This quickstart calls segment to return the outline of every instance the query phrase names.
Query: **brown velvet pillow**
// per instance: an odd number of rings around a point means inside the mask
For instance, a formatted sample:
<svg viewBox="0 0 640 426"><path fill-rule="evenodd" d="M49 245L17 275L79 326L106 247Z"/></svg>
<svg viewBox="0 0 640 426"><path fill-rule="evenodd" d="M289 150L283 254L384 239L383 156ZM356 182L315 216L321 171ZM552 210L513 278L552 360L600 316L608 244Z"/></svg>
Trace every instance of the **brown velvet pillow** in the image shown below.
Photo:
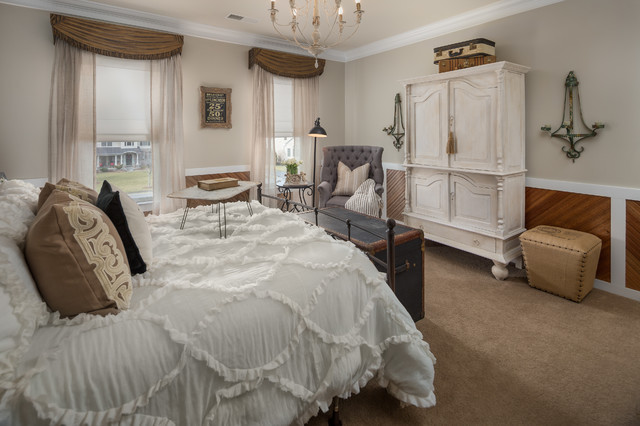
<svg viewBox="0 0 640 426"><path fill-rule="evenodd" d="M52 191L56 189L67 192L83 200L95 205L97 201L98 195L96 191L77 182L71 181L63 177L56 185L46 182L39 195L37 210L40 210L45 202L52 192Z"/></svg>
<svg viewBox="0 0 640 426"><path fill-rule="evenodd" d="M25 249L25 256L42 297L53 311L59 311L62 317L71 317L80 313L101 314L99 315L116 314L120 309L128 309L132 291L131 277L123 244L115 228L107 216L98 208L64 191L53 190L39 211L27 234Z"/></svg>

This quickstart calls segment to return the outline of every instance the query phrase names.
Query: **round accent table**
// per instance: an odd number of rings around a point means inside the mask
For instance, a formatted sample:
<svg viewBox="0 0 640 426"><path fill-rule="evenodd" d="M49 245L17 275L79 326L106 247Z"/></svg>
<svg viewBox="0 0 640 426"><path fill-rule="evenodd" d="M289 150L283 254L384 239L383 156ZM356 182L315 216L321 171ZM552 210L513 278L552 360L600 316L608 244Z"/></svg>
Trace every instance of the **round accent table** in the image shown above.
<svg viewBox="0 0 640 426"><path fill-rule="evenodd" d="M276 184L278 191L283 197L283 201L281 207L281 211L290 211L301 212L305 209L297 205L292 205L286 202L286 200L297 202L301 203L305 205L309 205L306 200L306 196L313 197L313 184L308 182L304 182L300 183L280 183ZM297 190L297 194L298 200L292 199Z"/></svg>

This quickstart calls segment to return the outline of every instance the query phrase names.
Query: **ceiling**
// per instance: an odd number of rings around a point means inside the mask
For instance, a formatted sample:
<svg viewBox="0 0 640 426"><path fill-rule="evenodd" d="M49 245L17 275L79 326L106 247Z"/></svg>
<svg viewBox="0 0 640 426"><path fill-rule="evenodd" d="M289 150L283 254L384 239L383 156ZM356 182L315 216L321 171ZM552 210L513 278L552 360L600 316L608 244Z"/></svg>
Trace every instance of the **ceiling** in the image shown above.
<svg viewBox="0 0 640 426"><path fill-rule="evenodd" d="M270 1L266 0L103 0L96 1L78 0L0 0L0 3L13 4L66 14L150 28L234 43L284 50L301 53L278 37L272 26L269 15ZM360 0L363 10L362 23L358 31L353 37L322 55L328 59L346 61L402 46L558 2L563 0L397 0L393 2L378 0ZM354 0L345 0L343 4L345 11L345 20L351 21L355 5ZM276 8L281 10L282 19L287 21L288 0L276 0ZM229 13L245 17L240 21L227 19ZM297 0L298 5L302 4L305 0Z"/></svg>
<svg viewBox="0 0 640 426"><path fill-rule="evenodd" d="M274 36L275 34L269 15L270 0L181 0L100 0L96 2L180 19L191 22L266 36ZM495 0L399 0L394 1L372 0L361 0L362 8L365 12L362 18L362 24L356 36L339 46L341 50L349 50L371 43L475 9L497 1ZM289 4L289 0L276 0L276 8L281 11L282 19L288 23L287 17ZM345 19L351 20L355 5L354 0L344 0ZM247 17L248 21L234 21L226 18L230 13ZM298 5L304 4L304 0L297 0ZM333 0L327 0L329 4L334 5Z"/></svg>

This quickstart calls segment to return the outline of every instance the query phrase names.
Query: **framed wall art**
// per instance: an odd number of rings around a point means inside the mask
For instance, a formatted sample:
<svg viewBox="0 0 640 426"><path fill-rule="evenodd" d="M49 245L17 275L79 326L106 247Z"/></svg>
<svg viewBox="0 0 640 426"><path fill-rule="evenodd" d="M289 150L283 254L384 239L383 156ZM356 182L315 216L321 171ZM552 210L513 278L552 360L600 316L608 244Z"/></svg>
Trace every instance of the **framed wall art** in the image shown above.
<svg viewBox="0 0 640 426"><path fill-rule="evenodd" d="M201 128L232 128L231 117L232 108L231 99L231 93L232 89L215 88L200 86L200 101L201 123Z"/></svg>

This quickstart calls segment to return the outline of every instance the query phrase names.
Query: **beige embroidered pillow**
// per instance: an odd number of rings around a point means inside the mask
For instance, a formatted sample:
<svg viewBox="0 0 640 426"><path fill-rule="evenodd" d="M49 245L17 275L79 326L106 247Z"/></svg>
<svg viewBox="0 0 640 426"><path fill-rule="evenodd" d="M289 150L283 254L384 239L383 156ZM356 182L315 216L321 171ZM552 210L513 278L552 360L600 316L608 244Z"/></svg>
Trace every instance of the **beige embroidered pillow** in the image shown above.
<svg viewBox="0 0 640 426"><path fill-rule="evenodd" d="M95 205L97 201L98 195L96 191L81 184L80 183L63 178L55 185L47 182L41 190L39 196L37 209L40 210L54 189L56 189L67 192L83 200Z"/></svg>
<svg viewBox="0 0 640 426"><path fill-rule="evenodd" d="M110 220L100 209L64 191L53 190L38 213L28 232L25 247L25 256L37 286L44 300L53 311L59 311L62 317L71 317L81 313L108 315L129 307L132 290L131 277L122 241Z"/></svg>
<svg viewBox="0 0 640 426"><path fill-rule="evenodd" d="M375 192L375 181L372 179L367 179L345 203L345 208L351 210L372 216L379 217L380 215L383 204L382 198Z"/></svg>
<svg viewBox="0 0 640 426"><path fill-rule="evenodd" d="M370 165L369 162L352 170L342 162L340 161L338 165L338 174L336 187L332 194L333 195L353 195L358 187L368 178Z"/></svg>

